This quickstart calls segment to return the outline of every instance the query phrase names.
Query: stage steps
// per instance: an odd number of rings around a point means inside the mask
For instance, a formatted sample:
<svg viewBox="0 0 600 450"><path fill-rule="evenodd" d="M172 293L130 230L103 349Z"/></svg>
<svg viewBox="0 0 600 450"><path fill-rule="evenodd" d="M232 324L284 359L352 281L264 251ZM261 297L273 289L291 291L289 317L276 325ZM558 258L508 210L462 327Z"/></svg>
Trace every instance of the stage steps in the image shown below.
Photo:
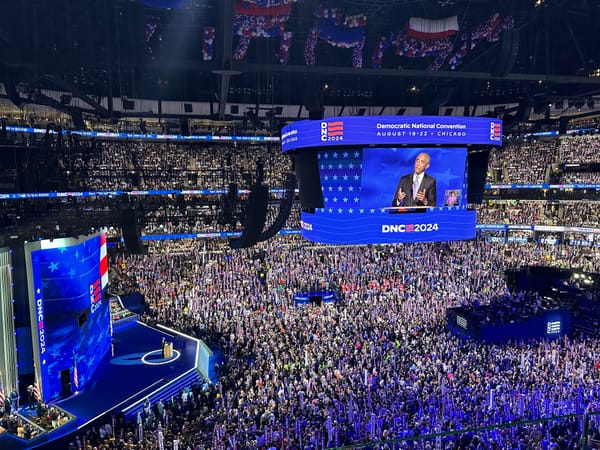
<svg viewBox="0 0 600 450"><path fill-rule="evenodd" d="M143 410L144 402L148 397L152 405L156 403L160 400L164 402L174 396L180 396L184 388L189 387L195 383L203 383L204 381L203 377L197 369L192 369L174 380L172 380L164 383L148 395L145 396L123 410L122 411L126 419L136 416L138 412Z"/></svg>

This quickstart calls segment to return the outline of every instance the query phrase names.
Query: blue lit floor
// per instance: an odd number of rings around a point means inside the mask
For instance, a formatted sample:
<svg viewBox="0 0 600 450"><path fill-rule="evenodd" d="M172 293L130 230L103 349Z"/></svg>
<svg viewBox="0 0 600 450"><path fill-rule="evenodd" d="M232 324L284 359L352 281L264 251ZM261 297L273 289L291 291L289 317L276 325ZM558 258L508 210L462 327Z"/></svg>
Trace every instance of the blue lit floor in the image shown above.
<svg viewBox="0 0 600 450"><path fill-rule="evenodd" d="M69 398L55 403L61 408L77 417L76 427L81 427L92 422L98 417L107 413L118 413L130 405L144 398L150 393L194 367L195 363L197 343L193 340L177 336L171 336L139 323L135 323L114 333L113 355L109 355L103 365L96 373L93 382ZM0 434L0 448L4 450L34 448L61 448L54 445L60 441L63 449L65 440L74 433L74 425L50 432L36 440L28 442L5 434ZM173 343L173 356L169 358L162 358L161 350L161 342L163 338Z"/></svg>

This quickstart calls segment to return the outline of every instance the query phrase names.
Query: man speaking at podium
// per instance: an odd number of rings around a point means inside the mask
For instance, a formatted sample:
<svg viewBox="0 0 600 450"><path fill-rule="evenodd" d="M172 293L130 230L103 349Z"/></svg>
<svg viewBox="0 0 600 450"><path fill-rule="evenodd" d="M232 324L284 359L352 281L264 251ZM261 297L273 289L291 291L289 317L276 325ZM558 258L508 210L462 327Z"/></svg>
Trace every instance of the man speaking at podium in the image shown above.
<svg viewBox="0 0 600 450"><path fill-rule="evenodd" d="M428 153L422 152L417 155L414 166L414 172L401 177L398 183L392 205L394 207L435 207L437 198L436 185L436 179L424 172L429 168L430 156Z"/></svg>

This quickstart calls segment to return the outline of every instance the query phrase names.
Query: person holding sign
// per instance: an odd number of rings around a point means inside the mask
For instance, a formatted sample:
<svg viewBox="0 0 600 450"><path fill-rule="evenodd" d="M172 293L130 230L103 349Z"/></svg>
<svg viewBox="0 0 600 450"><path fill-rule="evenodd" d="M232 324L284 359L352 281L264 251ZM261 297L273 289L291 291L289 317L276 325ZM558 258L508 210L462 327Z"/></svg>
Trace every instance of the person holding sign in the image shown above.
<svg viewBox="0 0 600 450"><path fill-rule="evenodd" d="M436 179L424 171L430 167L430 154L422 152L417 155L414 166L414 172L401 177L398 183L392 204L393 207L411 207L415 206L422 207L435 207L437 199L436 184Z"/></svg>

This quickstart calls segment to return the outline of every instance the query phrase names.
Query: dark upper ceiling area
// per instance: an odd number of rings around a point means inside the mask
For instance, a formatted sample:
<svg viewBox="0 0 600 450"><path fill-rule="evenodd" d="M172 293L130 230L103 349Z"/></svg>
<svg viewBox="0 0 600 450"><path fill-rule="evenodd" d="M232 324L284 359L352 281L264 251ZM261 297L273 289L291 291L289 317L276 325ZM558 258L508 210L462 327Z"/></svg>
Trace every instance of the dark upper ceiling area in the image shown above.
<svg viewBox="0 0 600 450"><path fill-rule="evenodd" d="M227 97L227 102L297 104L376 105L413 106L455 104L490 104L515 101L525 97L542 97L547 100L595 95L600 90L600 77L589 76L600 67L600 2L593 0L339 0L324 1L258 0L13 0L5 3L0 19L0 79L13 102L37 102L41 88L66 90L93 103L103 97L151 98L168 100L213 101ZM415 37L406 30L419 30L409 19L421 18L427 31L447 32L450 21L441 21L456 16L457 32L431 40L432 35ZM98 114L112 114L98 107Z"/></svg>

